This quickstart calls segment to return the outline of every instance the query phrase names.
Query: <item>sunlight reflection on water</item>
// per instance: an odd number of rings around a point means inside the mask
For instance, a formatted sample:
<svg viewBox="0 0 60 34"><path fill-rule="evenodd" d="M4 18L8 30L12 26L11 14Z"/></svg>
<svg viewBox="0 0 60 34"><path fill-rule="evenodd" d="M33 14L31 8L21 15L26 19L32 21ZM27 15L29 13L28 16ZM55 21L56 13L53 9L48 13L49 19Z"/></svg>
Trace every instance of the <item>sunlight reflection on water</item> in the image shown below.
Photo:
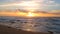
<svg viewBox="0 0 60 34"><path fill-rule="evenodd" d="M27 31L38 32L47 32L47 28L45 27L46 23L43 23L43 26L41 22L41 26L40 23L39 23L33 20L36 20L34 19L27 19L27 23L24 24L23 22L22 27L21 29Z"/></svg>

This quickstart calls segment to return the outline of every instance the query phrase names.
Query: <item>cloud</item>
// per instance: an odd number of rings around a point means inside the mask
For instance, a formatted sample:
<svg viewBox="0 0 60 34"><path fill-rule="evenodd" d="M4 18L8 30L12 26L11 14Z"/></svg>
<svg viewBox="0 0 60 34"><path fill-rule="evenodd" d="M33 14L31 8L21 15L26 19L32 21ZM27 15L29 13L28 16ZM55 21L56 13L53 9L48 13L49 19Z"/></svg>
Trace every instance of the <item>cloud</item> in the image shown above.
<svg viewBox="0 0 60 34"><path fill-rule="evenodd" d="M50 4L54 4L55 2L56 1L49 0L45 3Z"/></svg>
<svg viewBox="0 0 60 34"><path fill-rule="evenodd" d="M47 9L48 10L53 8L54 10L54 7L59 7L60 5L60 4L56 3L56 1L52 0L7 0L14 3L11 3L0 5L0 7L13 7L13 6L17 8L20 8L21 10L21 8L26 10L26 9L30 8L28 9L33 9L31 8L38 10L43 10Z"/></svg>
<svg viewBox="0 0 60 34"><path fill-rule="evenodd" d="M48 0L46 4L48 6L60 6L60 4L56 3L56 1L52 0Z"/></svg>
<svg viewBox="0 0 60 34"><path fill-rule="evenodd" d="M60 10L52 10L48 13L51 13L60 14Z"/></svg>

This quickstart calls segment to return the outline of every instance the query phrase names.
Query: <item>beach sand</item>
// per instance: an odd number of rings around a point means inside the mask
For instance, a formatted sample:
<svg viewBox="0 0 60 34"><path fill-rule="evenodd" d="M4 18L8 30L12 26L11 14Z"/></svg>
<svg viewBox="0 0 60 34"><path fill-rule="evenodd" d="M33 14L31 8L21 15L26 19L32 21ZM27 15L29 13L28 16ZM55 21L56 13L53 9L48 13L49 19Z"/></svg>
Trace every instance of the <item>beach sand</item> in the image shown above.
<svg viewBox="0 0 60 34"><path fill-rule="evenodd" d="M0 25L0 34L48 34L50 33L40 32L31 32L25 31L18 29L13 28L6 26Z"/></svg>

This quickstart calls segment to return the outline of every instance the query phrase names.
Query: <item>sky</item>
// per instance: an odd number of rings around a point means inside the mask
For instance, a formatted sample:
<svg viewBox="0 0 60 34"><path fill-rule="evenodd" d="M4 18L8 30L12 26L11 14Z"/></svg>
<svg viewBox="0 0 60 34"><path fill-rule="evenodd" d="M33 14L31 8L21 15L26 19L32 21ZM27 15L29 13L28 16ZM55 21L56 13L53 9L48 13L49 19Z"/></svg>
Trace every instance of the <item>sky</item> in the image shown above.
<svg viewBox="0 0 60 34"><path fill-rule="evenodd" d="M60 10L60 0L0 0L0 10L5 9L16 9L29 10Z"/></svg>

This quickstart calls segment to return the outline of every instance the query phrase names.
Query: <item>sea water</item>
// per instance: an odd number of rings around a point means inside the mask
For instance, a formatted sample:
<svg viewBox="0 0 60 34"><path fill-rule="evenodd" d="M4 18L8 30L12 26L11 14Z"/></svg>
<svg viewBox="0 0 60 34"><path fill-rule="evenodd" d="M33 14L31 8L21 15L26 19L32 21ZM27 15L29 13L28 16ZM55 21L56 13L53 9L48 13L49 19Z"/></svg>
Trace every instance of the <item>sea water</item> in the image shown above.
<svg viewBox="0 0 60 34"><path fill-rule="evenodd" d="M14 28L23 30L27 31L38 32L46 32L50 31L54 33L55 34L60 34L60 17L41 17L31 18L19 17L2 17L1 15L0 20L0 25L8 26Z"/></svg>

